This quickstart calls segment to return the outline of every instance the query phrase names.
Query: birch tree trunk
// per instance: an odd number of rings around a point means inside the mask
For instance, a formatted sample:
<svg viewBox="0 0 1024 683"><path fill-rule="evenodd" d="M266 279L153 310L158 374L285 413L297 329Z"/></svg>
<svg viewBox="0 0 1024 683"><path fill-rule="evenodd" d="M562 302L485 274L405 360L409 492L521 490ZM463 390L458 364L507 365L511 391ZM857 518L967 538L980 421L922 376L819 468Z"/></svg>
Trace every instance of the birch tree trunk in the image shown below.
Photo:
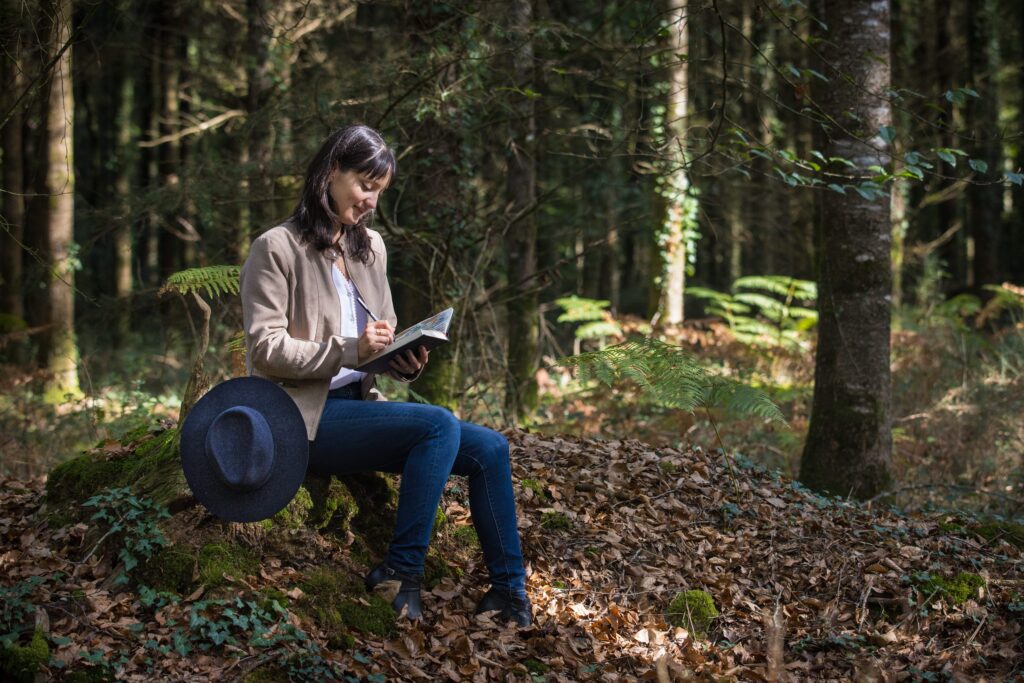
<svg viewBox="0 0 1024 683"><path fill-rule="evenodd" d="M808 487L845 496L869 498L889 485L891 450L890 311L891 287L891 233L889 193L869 201L851 188L844 194L819 192L817 202L816 242L819 297L819 326L811 423L801 463L800 478ZM848 158L857 168L840 168L848 184L857 184L874 174L867 169L873 165L889 166L889 146L878 131L891 123L891 108L886 94L890 87L890 0L821 0L816 15L828 28L826 39L819 44L830 80L817 100L831 120L821 144L826 156Z"/></svg>
<svg viewBox="0 0 1024 683"><path fill-rule="evenodd" d="M685 166L686 135L688 100L688 70L689 50L688 27L688 0L669 0L669 20L672 32L671 53L668 57L670 65L671 81L666 118L666 130L669 142L667 155L670 171L666 179L666 208L661 247L665 264L662 286L661 311L667 324L680 324L684 318L684 298L687 256L686 226L689 219L689 182Z"/></svg>

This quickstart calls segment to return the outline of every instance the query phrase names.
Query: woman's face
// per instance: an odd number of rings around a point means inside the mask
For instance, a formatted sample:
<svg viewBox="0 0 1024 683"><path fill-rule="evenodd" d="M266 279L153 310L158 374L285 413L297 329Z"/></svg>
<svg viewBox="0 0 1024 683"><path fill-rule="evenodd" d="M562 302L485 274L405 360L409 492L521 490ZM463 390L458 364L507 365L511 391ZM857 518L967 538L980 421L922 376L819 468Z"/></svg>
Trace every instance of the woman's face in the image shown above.
<svg viewBox="0 0 1024 683"><path fill-rule="evenodd" d="M334 207L342 223L346 225L353 225L366 213L375 209L379 195L387 185L389 178L371 179L353 170L340 171L336 168L330 175L329 186L330 195L334 202Z"/></svg>

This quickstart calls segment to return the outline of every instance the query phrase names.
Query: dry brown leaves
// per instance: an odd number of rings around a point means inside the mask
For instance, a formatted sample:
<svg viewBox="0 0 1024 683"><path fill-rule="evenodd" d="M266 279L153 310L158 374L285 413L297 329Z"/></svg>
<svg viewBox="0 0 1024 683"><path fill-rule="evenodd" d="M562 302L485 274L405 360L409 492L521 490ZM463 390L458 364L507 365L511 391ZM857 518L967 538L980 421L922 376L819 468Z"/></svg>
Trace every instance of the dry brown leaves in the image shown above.
<svg viewBox="0 0 1024 683"><path fill-rule="evenodd" d="M1024 589L1020 552L1009 544L941 533L935 520L825 501L767 473L737 468L734 478L720 456L700 450L655 449L636 440L600 441L510 431L524 553L529 563L529 591L536 613L535 627L517 631L473 615L473 606L485 587L482 557L446 546L446 560L466 571L461 579L446 578L424 597L429 618L421 625L403 623L396 638L357 637L354 650L328 654L355 677L376 673L390 680L531 680L559 681L600 680L915 680L930 672L954 680L1002 680L1022 666L1019 613L1009 609ZM260 653L243 647L183 658L172 652L147 666L142 641L170 642L172 622L181 623L189 601L155 610L143 608L135 593L109 584L110 562L97 557L76 565L88 550L85 524L53 531L39 516L42 482L4 481L0 508L0 570L5 584L62 571L66 578L42 585L32 599L48 612L52 634L72 639L54 657L72 663L82 650L127 653L132 657L120 675L127 680L238 678L258 663ZM343 541L310 535L288 550L267 545L258 575L236 578L239 591L273 586L293 594L304 570L328 562L360 572ZM986 577L987 587L958 608L936 598L923 605L912 605L910 577L924 571L947 576L966 570ZM665 623L665 607L677 592L691 589L709 591L721 613L706 641ZM448 521L455 526L470 522L459 493L446 494ZM541 520L550 512L560 513L571 522L567 529L546 529ZM311 623L299 624L324 644Z"/></svg>

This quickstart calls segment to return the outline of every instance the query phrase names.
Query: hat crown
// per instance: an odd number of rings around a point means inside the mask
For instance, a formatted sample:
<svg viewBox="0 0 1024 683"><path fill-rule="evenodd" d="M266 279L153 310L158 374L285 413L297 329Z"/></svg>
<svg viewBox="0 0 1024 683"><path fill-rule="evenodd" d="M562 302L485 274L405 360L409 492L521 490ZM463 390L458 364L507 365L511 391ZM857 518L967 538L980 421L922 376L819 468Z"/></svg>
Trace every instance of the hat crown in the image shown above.
<svg viewBox="0 0 1024 683"><path fill-rule="evenodd" d="M273 469L275 450L273 432L266 420L260 412L248 406L235 406L222 411L211 423L206 435L206 451L215 472L225 486L238 491L254 490L265 484Z"/></svg>

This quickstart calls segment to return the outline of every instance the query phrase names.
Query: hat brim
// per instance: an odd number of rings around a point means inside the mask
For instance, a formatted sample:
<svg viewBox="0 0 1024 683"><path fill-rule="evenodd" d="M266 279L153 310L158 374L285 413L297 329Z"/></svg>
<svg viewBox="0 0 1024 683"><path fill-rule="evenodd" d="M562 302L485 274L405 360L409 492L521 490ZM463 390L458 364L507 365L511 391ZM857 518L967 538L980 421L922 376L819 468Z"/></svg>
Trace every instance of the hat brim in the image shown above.
<svg viewBox="0 0 1024 683"><path fill-rule="evenodd" d="M181 429L180 450L184 475L193 494L212 514L229 521L249 522L267 519L283 509L293 498L306 476L309 457L307 431L299 409L287 392L269 380L257 377L242 377L228 380L214 387L192 407ZM236 406L247 406L259 411L270 426L273 436L275 452L272 472L263 486L250 491L238 491L223 483L206 451L206 435L214 419L223 411Z"/></svg>

